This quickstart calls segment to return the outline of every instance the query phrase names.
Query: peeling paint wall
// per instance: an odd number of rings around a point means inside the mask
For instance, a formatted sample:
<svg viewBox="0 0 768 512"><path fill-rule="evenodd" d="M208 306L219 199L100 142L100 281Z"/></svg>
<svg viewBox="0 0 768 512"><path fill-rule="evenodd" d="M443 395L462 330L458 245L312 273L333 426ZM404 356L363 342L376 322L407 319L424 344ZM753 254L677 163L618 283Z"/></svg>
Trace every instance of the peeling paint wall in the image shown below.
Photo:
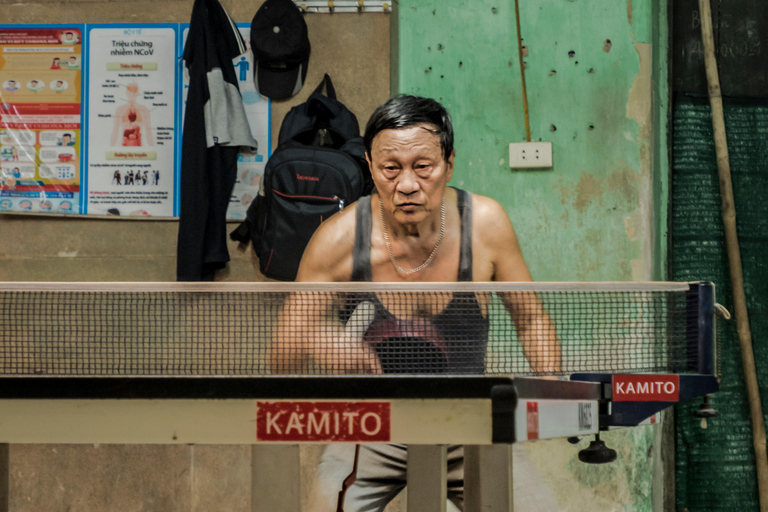
<svg viewBox="0 0 768 512"><path fill-rule="evenodd" d="M439 97L455 116L457 157L454 184L494 197L506 207L520 235L531 270L537 280L637 280L650 278L650 191L651 79L650 0L623 3L553 0L521 3L521 29L527 51L526 79L532 138L553 142L554 166L551 170L511 171L508 165L508 143L524 140L525 132L513 2L447 0L441 1L401 1L399 8L399 92ZM564 260L561 255L565 252L578 256Z"/></svg>
<svg viewBox="0 0 768 512"><path fill-rule="evenodd" d="M653 126L652 121L653 19L659 3L649 0L598 2L583 0L542 0L520 3L520 19L524 48L525 74L532 139L553 142L554 167L546 170L509 170L507 144L525 140L525 129L513 1L486 0L400 0L398 17L399 43L397 70L399 92L435 97L445 104L453 115L456 134L456 166L452 184L495 198L505 207L516 229L535 280L591 281L623 281L650 280L653 276L654 235ZM576 449L563 440L524 444L517 449L515 500L519 510L652 510L653 500L654 435L652 428L643 427L605 435L606 443L619 451L619 462L605 467L586 466L576 459Z"/></svg>

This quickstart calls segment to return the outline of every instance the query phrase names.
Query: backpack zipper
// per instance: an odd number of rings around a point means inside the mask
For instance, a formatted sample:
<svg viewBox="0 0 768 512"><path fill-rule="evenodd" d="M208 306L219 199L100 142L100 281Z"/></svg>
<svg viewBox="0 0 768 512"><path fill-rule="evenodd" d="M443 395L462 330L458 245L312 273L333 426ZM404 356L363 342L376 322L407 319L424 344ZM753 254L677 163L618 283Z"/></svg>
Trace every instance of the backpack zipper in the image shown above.
<svg viewBox="0 0 768 512"><path fill-rule="evenodd" d="M282 197L289 199L296 199L300 200L302 199L323 201L324 202L344 202L337 196L329 197L325 196L307 195L297 195L287 194L274 189L273 188L272 192Z"/></svg>
<svg viewBox="0 0 768 512"><path fill-rule="evenodd" d="M319 196L309 195L293 195L284 193L273 189L273 192L283 197L290 199L307 199L325 201L331 202L334 201L338 203L338 207L339 211L343 210L345 206L345 200L335 195L332 197Z"/></svg>
<svg viewBox="0 0 768 512"><path fill-rule="evenodd" d="M328 151L341 155L355 166L357 166L360 172L360 180L356 191L352 190L353 188L349 178L345 174L341 173L341 177L346 185L346 189L353 195L358 197L362 196L365 179L363 169L361 169L356 159L350 154L340 150L329 147L310 146L306 146L295 141L292 145L276 149L271 159L278 160L275 158L278 154L282 155L282 152L292 149L305 148L317 150ZM282 162L276 165L282 165Z"/></svg>

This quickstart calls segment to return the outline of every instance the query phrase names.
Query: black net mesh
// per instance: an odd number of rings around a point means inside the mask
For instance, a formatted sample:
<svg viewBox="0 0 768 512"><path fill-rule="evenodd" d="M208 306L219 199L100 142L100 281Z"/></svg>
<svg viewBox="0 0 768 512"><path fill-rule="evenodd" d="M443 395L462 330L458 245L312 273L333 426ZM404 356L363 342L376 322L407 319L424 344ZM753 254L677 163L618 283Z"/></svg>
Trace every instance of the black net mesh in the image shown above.
<svg viewBox="0 0 768 512"><path fill-rule="evenodd" d="M486 292L457 287L455 291L373 291L349 285L341 291L303 291L300 284L286 291L230 291L220 285L212 291L189 291L169 285L164 290L120 290L120 284L108 291L69 289L63 283L58 290L0 290L0 373L22 375L230 375L370 373L411 374L568 374L576 372L661 372L684 373L690 370L692 335L686 328L686 291L591 290Z"/></svg>
<svg viewBox="0 0 768 512"><path fill-rule="evenodd" d="M712 396L711 402L721 416L709 421L706 430L692 414L698 408L699 400L676 406L676 488L677 510L704 511L759 510L758 491L750 414L744 380L739 342L735 321L722 322L722 378L720 391ZM671 276L675 279L688 280L706 279L715 283L718 291L718 301L733 312L733 303L723 223L721 217L721 201L710 109L707 100L696 100L680 97L674 107L674 125ZM768 188L768 109L766 104L726 100L724 110L746 297L753 343L758 382L761 390L763 413L768 413L768 344L765 339L768 328L768 205L764 197Z"/></svg>

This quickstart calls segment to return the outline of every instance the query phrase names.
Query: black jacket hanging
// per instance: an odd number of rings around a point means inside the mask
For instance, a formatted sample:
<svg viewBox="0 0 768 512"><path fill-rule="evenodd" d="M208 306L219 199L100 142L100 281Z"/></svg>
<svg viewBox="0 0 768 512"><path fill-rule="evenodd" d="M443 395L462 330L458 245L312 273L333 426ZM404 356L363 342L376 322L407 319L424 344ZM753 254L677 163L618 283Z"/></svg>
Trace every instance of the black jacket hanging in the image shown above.
<svg viewBox="0 0 768 512"><path fill-rule="evenodd" d="M242 146L257 149L247 121L238 85L237 76L232 63L234 58L246 52L246 45L234 22L217 0L195 0L183 56L189 75L189 86L185 112L181 162L180 217L177 250L177 281L213 280L215 270L223 268L229 259L226 243L226 213L236 176L237 156Z"/></svg>

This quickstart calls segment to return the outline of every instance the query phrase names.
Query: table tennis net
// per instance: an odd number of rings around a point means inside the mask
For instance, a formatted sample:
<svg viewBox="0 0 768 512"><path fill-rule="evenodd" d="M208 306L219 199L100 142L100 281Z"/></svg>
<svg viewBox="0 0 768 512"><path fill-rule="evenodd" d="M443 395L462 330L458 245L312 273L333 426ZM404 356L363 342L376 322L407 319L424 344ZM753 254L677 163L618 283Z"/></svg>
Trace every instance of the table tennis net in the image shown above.
<svg viewBox="0 0 768 512"><path fill-rule="evenodd" d="M404 291L374 283L344 285L330 290L315 285L225 284L198 285L145 283L87 285L71 283L15 285L8 283L0 287L0 375L212 375L325 374L344 373L533 375L584 372L653 372L684 373L696 371L697 314L684 284L653 289L538 285L540 288L448 284L419 291L406 285Z"/></svg>

